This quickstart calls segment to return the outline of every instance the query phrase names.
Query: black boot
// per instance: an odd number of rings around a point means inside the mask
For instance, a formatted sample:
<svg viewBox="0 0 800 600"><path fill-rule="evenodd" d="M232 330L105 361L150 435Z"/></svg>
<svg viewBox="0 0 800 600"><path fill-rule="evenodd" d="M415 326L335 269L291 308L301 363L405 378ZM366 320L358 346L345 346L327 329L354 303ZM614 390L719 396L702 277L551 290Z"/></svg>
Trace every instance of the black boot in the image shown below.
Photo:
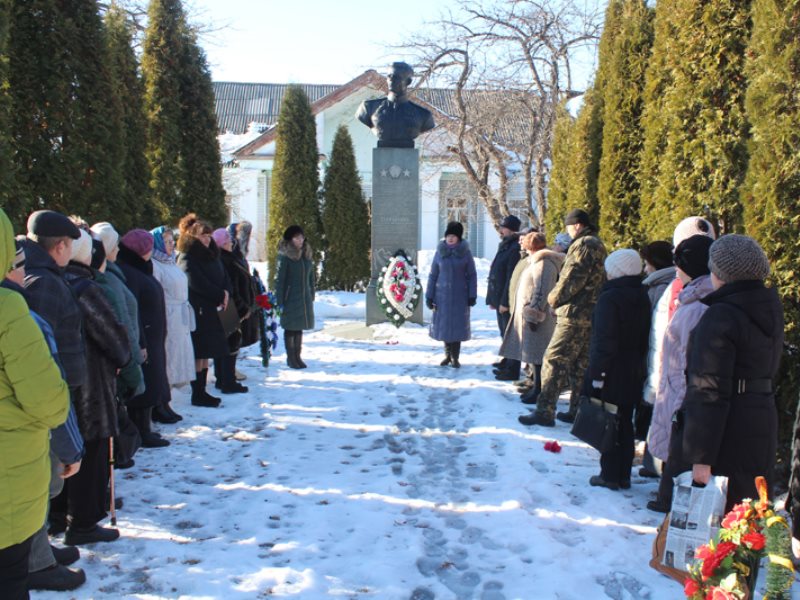
<svg viewBox="0 0 800 600"><path fill-rule="evenodd" d="M296 362L301 369L307 368L307 364L303 361L301 357L302 345L303 331L301 330L296 332L295 333L295 358Z"/></svg>
<svg viewBox="0 0 800 600"><path fill-rule="evenodd" d="M192 393L191 398L191 404L196 406L211 407L218 407L221 402L219 398L216 398L206 393L205 389L207 376L207 368L197 372L195 380L191 382Z"/></svg>
<svg viewBox="0 0 800 600"><path fill-rule="evenodd" d="M460 368L461 365L459 361L460 354L461 342L454 342L450 344L451 350L451 366L454 368Z"/></svg>
<svg viewBox="0 0 800 600"><path fill-rule="evenodd" d="M450 365L452 359L451 344L446 342L444 343L445 353L445 358L441 361L440 366L446 366Z"/></svg>
<svg viewBox="0 0 800 600"><path fill-rule="evenodd" d="M154 407L152 414L152 421L164 424L176 424L180 419L176 413L171 413L168 409L168 403Z"/></svg>
<svg viewBox="0 0 800 600"><path fill-rule="evenodd" d="M299 332L286 330L284 332L284 339L287 357L287 365L293 369L298 369L305 368L298 363L297 358L299 353L296 349L297 339L296 334Z"/></svg>
<svg viewBox="0 0 800 600"><path fill-rule="evenodd" d="M132 420L139 430L142 440L142 446L146 448L156 448L169 446L170 442L162 437L157 433L152 431L151 426L151 419L152 407L148 407L142 408L138 407L136 408L129 408L129 412Z"/></svg>
<svg viewBox="0 0 800 600"><path fill-rule="evenodd" d="M248 392L248 388L240 384L235 377L235 366L236 354L225 356L221 361L220 368L222 380L220 389L223 394L229 394L244 393Z"/></svg>

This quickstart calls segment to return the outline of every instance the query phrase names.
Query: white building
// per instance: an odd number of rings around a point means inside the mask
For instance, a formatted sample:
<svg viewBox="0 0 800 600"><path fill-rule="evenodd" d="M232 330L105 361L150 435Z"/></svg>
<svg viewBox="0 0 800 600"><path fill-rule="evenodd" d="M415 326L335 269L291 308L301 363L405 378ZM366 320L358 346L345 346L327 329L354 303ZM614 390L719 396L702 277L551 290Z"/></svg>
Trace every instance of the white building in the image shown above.
<svg viewBox="0 0 800 600"><path fill-rule="evenodd" d="M247 220L253 223L251 259L264 260L266 255L265 240L269 216L269 204L278 115L287 84L214 83L224 165L223 178L231 210L231 221ZM442 127L418 137L415 144L420 150L420 250L433 250L443 235L447 222L457 220L463 224L474 255L485 258L493 257L499 240L497 232L461 166L447 150L448 134ZM378 140L368 128L355 118L356 109L365 100L385 96L387 91L385 79L372 69L344 85L301 85L309 98L316 123L322 180L337 128L344 123L352 137L356 160L366 199L371 200L372 174L372 151ZM448 93L419 91L413 100L431 110L437 123L445 118ZM511 187L508 194L509 203L524 222L524 193Z"/></svg>

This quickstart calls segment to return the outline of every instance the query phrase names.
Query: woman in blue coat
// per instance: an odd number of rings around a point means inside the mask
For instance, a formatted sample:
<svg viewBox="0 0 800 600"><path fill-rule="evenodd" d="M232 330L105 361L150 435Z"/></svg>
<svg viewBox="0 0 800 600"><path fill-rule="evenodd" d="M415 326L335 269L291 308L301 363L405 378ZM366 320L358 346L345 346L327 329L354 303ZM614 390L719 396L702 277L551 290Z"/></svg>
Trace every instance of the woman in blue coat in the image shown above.
<svg viewBox="0 0 800 600"><path fill-rule="evenodd" d="M430 327L430 337L445 343L445 359L441 362L442 366L460 367L459 359L461 342L470 339L470 307L475 305L477 297L477 284L475 264L467 241L463 240L463 226L457 222L450 222L446 228L444 240L439 243L434 258L426 289L426 304L433 312L433 317Z"/></svg>

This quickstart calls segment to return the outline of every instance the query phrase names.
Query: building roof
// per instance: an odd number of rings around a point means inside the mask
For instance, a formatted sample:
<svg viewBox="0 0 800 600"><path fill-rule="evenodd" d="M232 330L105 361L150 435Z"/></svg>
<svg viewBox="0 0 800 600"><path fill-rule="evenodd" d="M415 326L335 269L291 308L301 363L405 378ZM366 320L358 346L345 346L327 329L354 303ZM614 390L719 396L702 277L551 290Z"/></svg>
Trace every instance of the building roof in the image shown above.
<svg viewBox="0 0 800 600"><path fill-rule="evenodd" d="M277 131L277 123L282 101L289 84L214 82L216 109L220 131L238 134L244 133L252 123L258 123L262 135L235 151L234 156L245 156L273 140ZM519 144L525 145L530 125L530 113L520 109L520 104L514 101L514 94L506 91L470 91L465 94L465 101L472 111L486 111L486 117L482 119L495 143L511 148ZM388 92L385 78L373 70L368 70L346 84L340 85L299 84L309 98L313 114L318 114L363 87L370 87L382 93ZM455 93L453 89L431 88L420 88L412 92L414 101L446 119L457 113Z"/></svg>

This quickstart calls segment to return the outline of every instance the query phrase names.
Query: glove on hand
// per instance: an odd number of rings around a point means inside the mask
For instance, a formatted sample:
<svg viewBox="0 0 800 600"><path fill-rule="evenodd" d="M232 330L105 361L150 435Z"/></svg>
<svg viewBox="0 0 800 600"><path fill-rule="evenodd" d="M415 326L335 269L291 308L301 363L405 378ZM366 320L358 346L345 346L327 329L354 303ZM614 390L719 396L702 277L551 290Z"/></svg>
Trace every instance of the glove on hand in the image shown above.
<svg viewBox="0 0 800 600"><path fill-rule="evenodd" d="M435 309L435 305L433 301L433 300L428 298L427 300L426 298L426 306L429 308L427 309L433 310Z"/></svg>
<svg viewBox="0 0 800 600"><path fill-rule="evenodd" d="M478 298L469 298L468 302L470 307L474 307L476 305L477 299Z"/></svg>

